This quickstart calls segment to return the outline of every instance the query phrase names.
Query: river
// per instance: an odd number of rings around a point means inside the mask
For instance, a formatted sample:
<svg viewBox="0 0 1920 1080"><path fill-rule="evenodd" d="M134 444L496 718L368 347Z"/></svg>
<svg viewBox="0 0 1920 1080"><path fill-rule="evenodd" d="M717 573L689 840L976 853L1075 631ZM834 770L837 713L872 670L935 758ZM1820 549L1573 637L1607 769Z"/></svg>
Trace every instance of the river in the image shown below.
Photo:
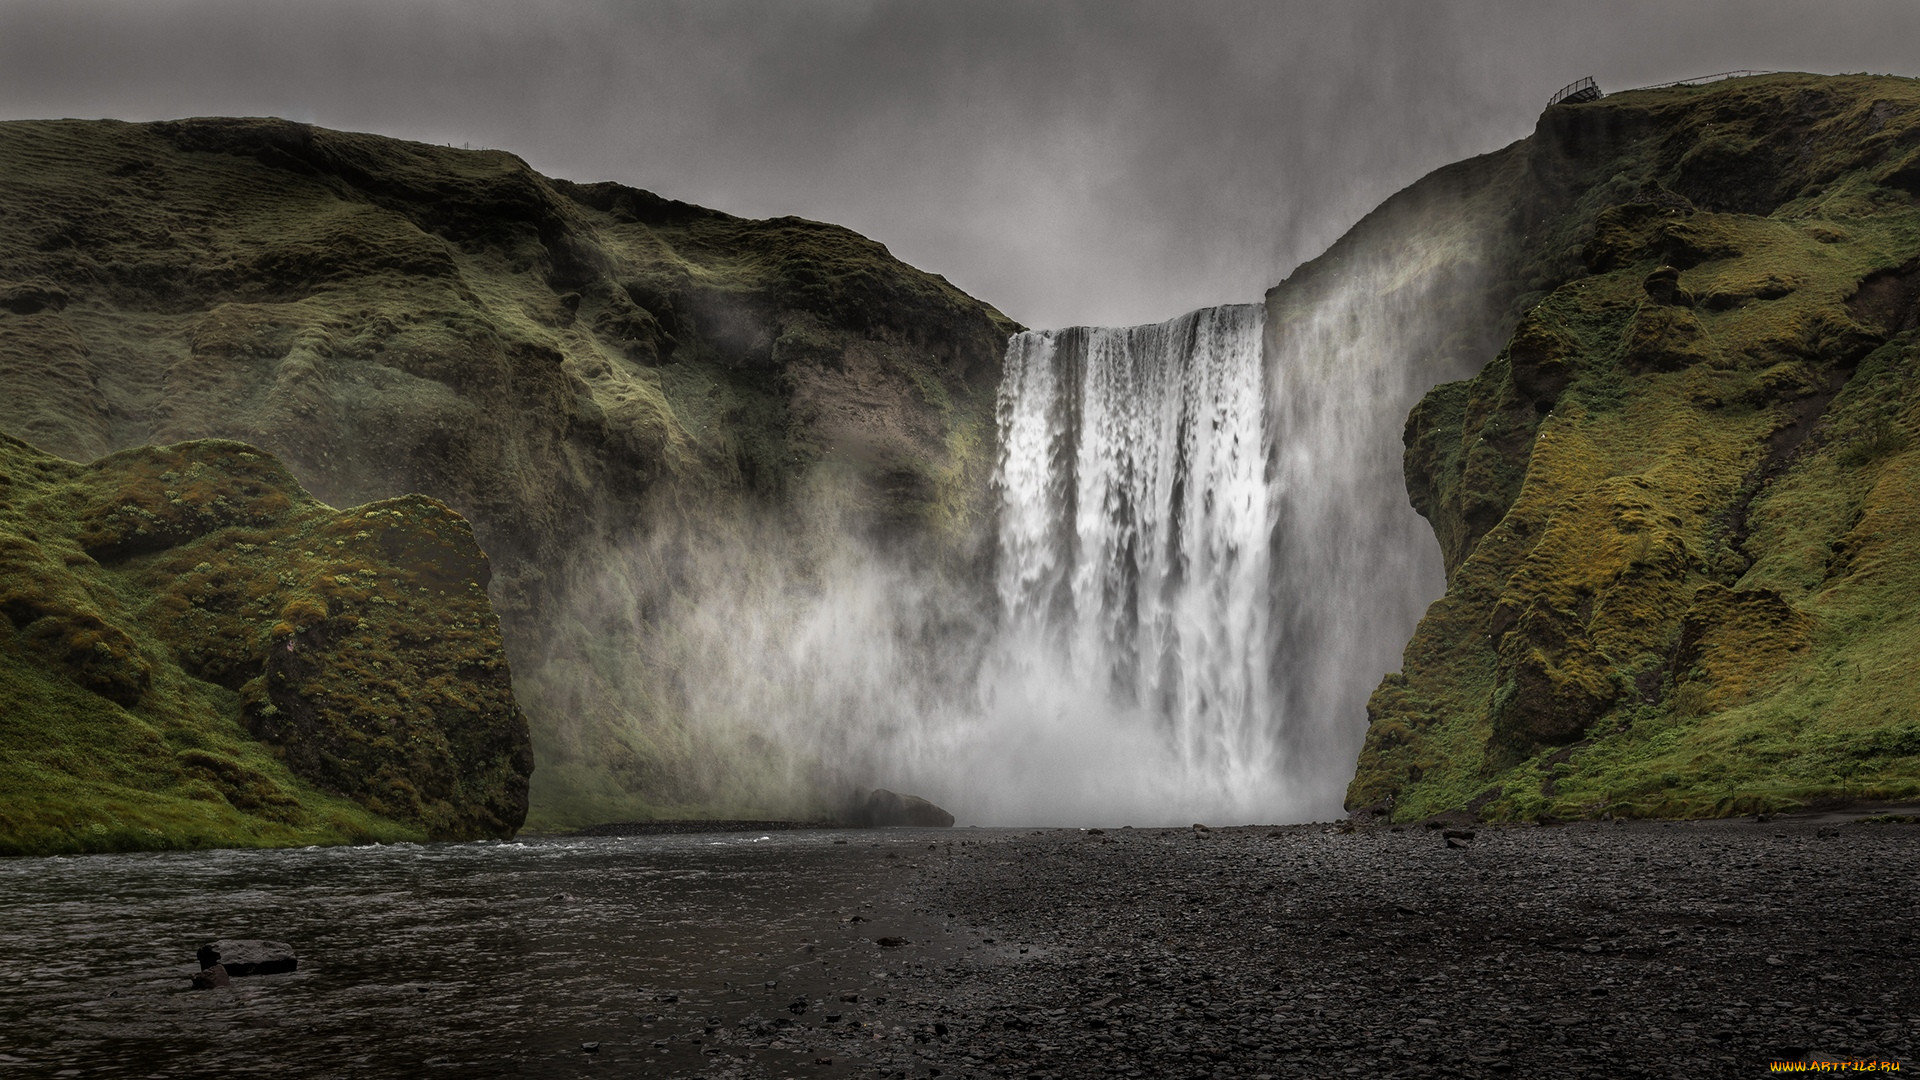
<svg viewBox="0 0 1920 1080"><path fill-rule="evenodd" d="M498 1075L555 1076L687 1072L713 1065L708 1027L781 1025L795 1032L776 1052L829 1076L806 1033L826 1020L818 1003L837 1002L836 981L866 986L885 970L838 973L834 964L856 940L877 965L885 954L870 938L913 921L893 908L894 881L928 851L929 837L909 829L879 833L794 832L135 854L0 861L0 1075L88 1077ZM241 979L218 991L190 990L196 947L219 938L266 938L294 945L300 968L292 974ZM788 1007L798 997L816 1005L796 1023Z"/></svg>

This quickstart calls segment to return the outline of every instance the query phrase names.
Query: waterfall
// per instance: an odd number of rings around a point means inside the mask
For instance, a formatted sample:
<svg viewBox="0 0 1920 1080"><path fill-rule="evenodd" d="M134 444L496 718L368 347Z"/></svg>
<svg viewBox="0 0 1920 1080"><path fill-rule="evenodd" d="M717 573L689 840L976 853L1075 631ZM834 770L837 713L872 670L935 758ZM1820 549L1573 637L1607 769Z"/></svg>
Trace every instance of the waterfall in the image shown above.
<svg viewBox="0 0 1920 1080"><path fill-rule="evenodd" d="M1441 347L1447 297L1460 295L1471 248L1434 243L1353 260L1346 275L1275 304L1208 308L1159 325L1024 332L1010 341L999 402L999 657L988 669L1003 713L998 727L1052 747L1053 773L1031 778L1056 796L1046 806L1087 806L1103 818L1131 812L1162 821L1188 814L1231 820L1296 820L1337 815L1365 728L1365 702L1445 583L1436 545L1404 495L1399 434L1407 413L1432 384L1472 372L1471 356Z"/></svg>
<svg viewBox="0 0 1920 1080"><path fill-rule="evenodd" d="M1141 764L1177 803L1232 814L1273 807L1272 790L1284 767L1272 677L1269 542L1273 524L1262 351L1263 306L1207 308L1159 325L1027 332L1010 341L999 401L1001 506L999 579L1004 639L1015 643L1018 660L1073 688L1080 711L1096 700L1097 724L1131 721L1153 759Z"/></svg>

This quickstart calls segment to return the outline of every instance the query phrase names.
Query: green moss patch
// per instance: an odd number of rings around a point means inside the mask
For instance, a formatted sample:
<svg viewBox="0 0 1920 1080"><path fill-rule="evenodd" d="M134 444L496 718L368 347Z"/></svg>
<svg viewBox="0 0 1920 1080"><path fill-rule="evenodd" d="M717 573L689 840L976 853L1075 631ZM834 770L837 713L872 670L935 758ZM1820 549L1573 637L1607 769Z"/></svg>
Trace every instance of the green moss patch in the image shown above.
<svg viewBox="0 0 1920 1080"><path fill-rule="evenodd" d="M129 450L80 467L0 435L0 701L0 854L509 836L523 818L531 754L485 589L488 568L465 523L436 501L415 495L338 512L310 497L275 459L240 443L209 441Z"/></svg>

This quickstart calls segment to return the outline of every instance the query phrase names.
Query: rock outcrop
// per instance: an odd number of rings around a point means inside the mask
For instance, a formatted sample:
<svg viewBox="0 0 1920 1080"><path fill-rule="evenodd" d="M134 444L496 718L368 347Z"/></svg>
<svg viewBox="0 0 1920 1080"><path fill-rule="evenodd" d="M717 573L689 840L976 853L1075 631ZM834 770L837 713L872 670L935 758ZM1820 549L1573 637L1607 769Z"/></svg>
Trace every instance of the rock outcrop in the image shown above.
<svg viewBox="0 0 1920 1080"><path fill-rule="evenodd" d="M0 729L0 853L316 842L405 837L460 839L510 836L524 820L532 761L526 720L515 702L497 621L487 602L488 565L464 520L436 500L414 495L338 511L310 497L276 459L245 444L211 440L119 452L82 467L0 435Z"/></svg>
<svg viewBox="0 0 1920 1080"><path fill-rule="evenodd" d="M201 946L195 955L203 970L220 966L228 978L287 973L297 970L298 960L293 948L285 943L260 939L224 939Z"/></svg>
<svg viewBox="0 0 1920 1080"><path fill-rule="evenodd" d="M1405 464L1410 496L1441 542L1449 585L1369 704L1370 727L1347 804L1405 818L1464 808L1489 817L1722 814L1827 800L1909 797L1920 790L1920 677L1908 660L1920 635L1920 451L1920 186L1920 84L1907 79L1781 75L1629 94L1546 110L1533 137L1501 154L1525 167L1511 180L1503 286L1515 296L1509 340L1475 377L1435 388L1408 419Z"/></svg>
<svg viewBox="0 0 1920 1080"><path fill-rule="evenodd" d="M955 818L951 813L919 796L902 795L886 789L875 789L851 808L848 814L850 823L858 827L902 827L947 828L955 825Z"/></svg>

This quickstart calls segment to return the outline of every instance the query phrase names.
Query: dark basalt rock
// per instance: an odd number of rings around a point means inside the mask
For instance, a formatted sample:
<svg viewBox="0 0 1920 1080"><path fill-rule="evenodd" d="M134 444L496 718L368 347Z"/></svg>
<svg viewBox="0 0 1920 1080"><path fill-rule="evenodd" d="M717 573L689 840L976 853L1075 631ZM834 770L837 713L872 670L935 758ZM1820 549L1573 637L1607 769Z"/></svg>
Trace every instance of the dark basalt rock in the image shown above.
<svg viewBox="0 0 1920 1080"><path fill-rule="evenodd" d="M238 439L280 459L315 497L339 508L422 494L459 510L491 579L427 550L439 567L399 599L487 593L523 666L513 672L541 736L549 789L629 791L650 803L711 811L726 804L698 778L728 770L675 708L648 712L650 732L633 742L605 709L577 707L627 692L628 662L581 666L591 656L652 655L651 639L609 647L589 625L560 615L601 575L610 539L713 535L708 514L807 511L807 478L826 465L848 484L863 530L972 558L991 510L994 388L1012 321L938 277L895 260L882 244L835 226L793 218L754 222L614 184L579 184L540 176L512 154L434 146L269 119L204 118L154 124L12 121L0 124L0 174L35 178L11 185L0 225L0 429L78 462L139 445L213 436ZM464 669L482 684L474 709L399 701L392 664L369 665L332 610L329 630L301 629L290 669L266 674L247 722L263 739L299 741L287 764L308 779L447 840L510 834L525 815L524 740L500 723L508 669L487 659ZM165 483L125 515L104 504L80 554L125 566L193 539L253 528L257 507L193 501L179 484ZM75 622L33 644L116 706L151 696L135 650L103 630ZM340 696L308 661L358 661L382 700L356 720L322 707ZM222 202L221 222L194 232L189 255L173 234L209 197ZM681 581L662 579L642 603L680 604ZM454 733L418 730L432 712L455 716ZM416 751L438 759L422 774L405 759ZM354 209L343 219L310 211L337 203ZM597 808L611 820L627 799Z"/></svg>
<svg viewBox="0 0 1920 1080"><path fill-rule="evenodd" d="M291 946L281 942L255 939L221 940L201 946L196 956L203 969L202 976L207 976L210 969L221 968L225 977L241 977L292 972L297 969L297 959Z"/></svg>
<svg viewBox="0 0 1920 1080"><path fill-rule="evenodd" d="M1911 238L1876 247L1873 229L1909 229L1915 210L1905 184L1920 140L1920 100L1909 80L1771 75L1551 109L1521 148L1527 171L1501 174L1499 153L1472 167L1510 189L1496 202L1455 199L1448 221L1508 219L1512 246L1490 258L1480 298L1516 297L1496 319L1463 305L1463 327L1514 327L1507 344L1483 350L1479 375L1435 387L1409 415L1403 460L1412 506L1434 526L1449 584L1367 704L1368 727L1346 805L1404 821L1454 809L1492 820L1722 815L1848 798L1849 776L1911 777L1909 725L1912 669L1882 651L1920 612L1885 573L1913 566L1911 512L1920 256ZM1810 714L1831 737L1814 756L1798 740ZM1843 215L1830 202L1840 190L1863 192L1858 208ZM1771 216L1796 199L1815 211ZM1334 252L1358 250L1359 229ZM1441 195L1435 176L1415 188Z"/></svg>
<svg viewBox="0 0 1920 1080"><path fill-rule="evenodd" d="M920 797L899 794L886 789L875 789L867 797L864 802L854 807L850 815L850 823L858 827L883 827L900 826L945 828L954 826L955 819L952 814Z"/></svg>
<svg viewBox="0 0 1920 1080"><path fill-rule="evenodd" d="M193 989L198 990L214 989L227 986L230 982L230 977L224 966L216 964L202 970L191 977Z"/></svg>

